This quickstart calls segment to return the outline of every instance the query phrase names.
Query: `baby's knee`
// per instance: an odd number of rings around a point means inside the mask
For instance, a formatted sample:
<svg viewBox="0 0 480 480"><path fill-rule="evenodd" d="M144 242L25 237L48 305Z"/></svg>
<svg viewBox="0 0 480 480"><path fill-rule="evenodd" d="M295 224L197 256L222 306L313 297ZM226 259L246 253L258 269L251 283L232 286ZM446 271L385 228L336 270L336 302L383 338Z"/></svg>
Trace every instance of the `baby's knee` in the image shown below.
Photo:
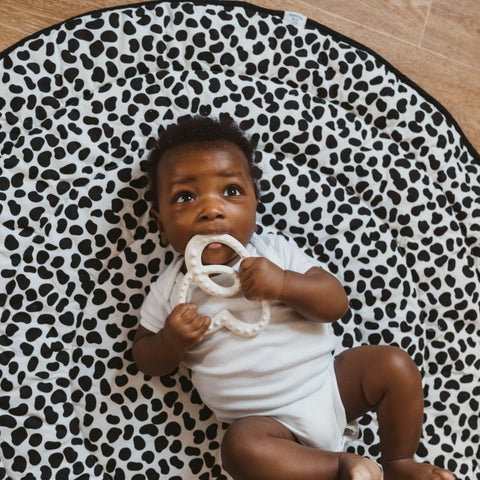
<svg viewBox="0 0 480 480"><path fill-rule="evenodd" d="M288 429L275 420L267 417L261 417L251 416L236 421L229 426L224 436L221 448L222 463L226 471L235 478L241 478L248 477L252 469L256 471L264 466L268 458L277 458L277 439L295 441L294 437Z"/></svg>
<svg viewBox="0 0 480 480"><path fill-rule="evenodd" d="M231 424L227 430L224 436L221 447L221 456L223 466L227 472L233 475L246 463L246 459L255 456L255 451L257 443L255 440L255 436L251 430L249 423L242 418Z"/></svg>
<svg viewBox="0 0 480 480"><path fill-rule="evenodd" d="M221 446L221 454L222 462L224 466L228 465L235 461L235 457L238 451L238 448L241 444L241 440L236 433L236 429L235 424L231 424L225 433Z"/></svg>
<svg viewBox="0 0 480 480"><path fill-rule="evenodd" d="M418 372L418 369L411 356L407 352L400 348L392 346L387 346L389 347L385 347L388 351L388 355L393 369L397 370L400 372L405 371L409 372L413 371Z"/></svg>
<svg viewBox="0 0 480 480"><path fill-rule="evenodd" d="M392 376L392 380L396 379L399 380L403 378L415 382L421 382L421 376L418 368L409 354L400 348L392 346L384 346L384 361L387 363L389 372Z"/></svg>

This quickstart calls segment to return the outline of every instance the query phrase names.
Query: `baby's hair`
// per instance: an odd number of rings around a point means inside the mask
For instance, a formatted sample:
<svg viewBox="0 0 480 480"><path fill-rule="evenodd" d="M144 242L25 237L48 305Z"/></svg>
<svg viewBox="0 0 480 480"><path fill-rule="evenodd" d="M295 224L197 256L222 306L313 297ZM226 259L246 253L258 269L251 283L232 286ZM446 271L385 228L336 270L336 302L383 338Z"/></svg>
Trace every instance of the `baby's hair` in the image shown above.
<svg viewBox="0 0 480 480"><path fill-rule="evenodd" d="M254 162L256 143L241 130L231 117L223 114L218 120L209 117L195 116L182 117L177 123L168 126L160 132L153 148L148 157L148 172L150 187L148 197L151 201L155 210L158 206L157 201L158 196L157 185L157 174L158 166L164 153L172 148L193 143L226 141L237 145L243 152L247 160L255 191L255 195L258 200L260 194L258 185L256 180L259 176L259 168Z"/></svg>

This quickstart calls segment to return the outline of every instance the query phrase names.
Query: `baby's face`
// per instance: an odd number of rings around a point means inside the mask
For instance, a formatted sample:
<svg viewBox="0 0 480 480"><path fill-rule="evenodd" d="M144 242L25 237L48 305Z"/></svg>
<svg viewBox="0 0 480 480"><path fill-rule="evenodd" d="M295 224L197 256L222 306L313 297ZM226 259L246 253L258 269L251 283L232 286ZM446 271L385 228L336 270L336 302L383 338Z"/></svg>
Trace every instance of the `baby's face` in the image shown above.
<svg viewBox="0 0 480 480"><path fill-rule="evenodd" d="M184 253L188 242L194 235L228 233L246 246L256 228L256 212L257 202L253 182L245 155L239 147L231 142L221 142L205 142L185 145L171 148L164 153L159 164L157 174L158 196L158 212L154 212L157 223L167 241L180 253ZM233 250L223 244L211 244L204 251L202 259L204 264L219 264L232 265L237 261L237 255Z"/></svg>

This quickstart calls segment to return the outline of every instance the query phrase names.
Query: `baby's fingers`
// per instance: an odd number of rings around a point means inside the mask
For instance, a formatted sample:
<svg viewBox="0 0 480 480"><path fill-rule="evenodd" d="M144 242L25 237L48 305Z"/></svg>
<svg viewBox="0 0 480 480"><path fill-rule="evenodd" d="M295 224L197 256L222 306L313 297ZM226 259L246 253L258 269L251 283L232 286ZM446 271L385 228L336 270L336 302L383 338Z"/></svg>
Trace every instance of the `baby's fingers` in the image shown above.
<svg viewBox="0 0 480 480"><path fill-rule="evenodd" d="M244 259L243 259L240 265L239 270L241 271L245 271L249 269L255 263L256 259L256 257L248 257Z"/></svg>
<svg viewBox="0 0 480 480"><path fill-rule="evenodd" d="M251 301L258 300L258 290L259 290L255 285L255 281L251 278L247 278L245 279L241 279L241 284L244 295L246 299Z"/></svg>
<svg viewBox="0 0 480 480"><path fill-rule="evenodd" d="M253 275L255 271L255 267L257 259L256 257L246 257L241 263L239 267L239 272L240 278L245 279L249 278Z"/></svg>
<svg viewBox="0 0 480 480"><path fill-rule="evenodd" d="M210 317L204 315L198 314L196 318L192 321L191 326L192 330L196 332L205 332L208 328L211 322L211 321Z"/></svg>
<svg viewBox="0 0 480 480"><path fill-rule="evenodd" d="M171 313L171 315L177 318L182 319L188 318L192 315L196 315L197 313L197 306L189 303L179 303L179 304L175 306Z"/></svg>

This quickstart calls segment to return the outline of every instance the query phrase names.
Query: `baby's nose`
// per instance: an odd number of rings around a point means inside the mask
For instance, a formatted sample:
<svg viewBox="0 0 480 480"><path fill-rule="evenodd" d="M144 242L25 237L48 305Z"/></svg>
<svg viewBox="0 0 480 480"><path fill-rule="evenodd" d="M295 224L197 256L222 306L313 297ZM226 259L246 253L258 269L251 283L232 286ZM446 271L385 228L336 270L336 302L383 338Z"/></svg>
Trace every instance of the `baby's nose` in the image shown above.
<svg viewBox="0 0 480 480"><path fill-rule="evenodd" d="M209 219L222 218L224 217L224 213L220 203L218 199L212 198L207 198L202 202L201 217L203 219Z"/></svg>

